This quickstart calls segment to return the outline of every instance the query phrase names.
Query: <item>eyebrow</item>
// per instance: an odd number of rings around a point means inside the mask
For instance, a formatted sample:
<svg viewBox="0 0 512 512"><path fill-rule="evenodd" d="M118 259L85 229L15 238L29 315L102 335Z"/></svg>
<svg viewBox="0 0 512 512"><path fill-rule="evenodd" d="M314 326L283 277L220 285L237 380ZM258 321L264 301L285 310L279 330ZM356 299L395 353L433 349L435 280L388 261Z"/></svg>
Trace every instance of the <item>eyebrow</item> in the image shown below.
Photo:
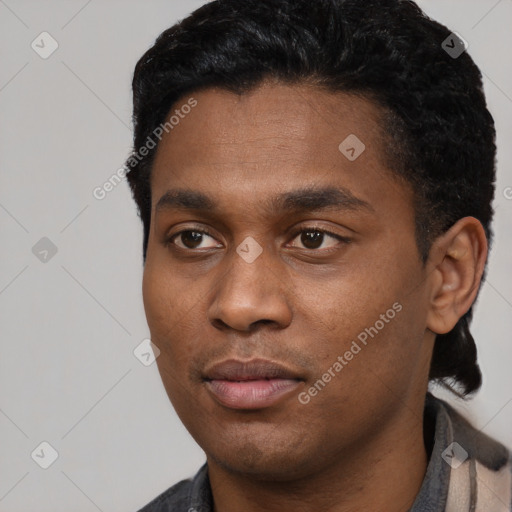
<svg viewBox="0 0 512 512"><path fill-rule="evenodd" d="M325 210L358 210L365 209L374 213L373 207L367 202L355 196L348 190L344 188L328 187L317 187L311 186L294 190L269 198L266 203L266 209L271 212L287 212L292 213ZM156 212L171 209L200 210L214 212L218 211L218 204L213 198L199 191L188 189L172 189L164 193L158 201L155 208Z"/></svg>

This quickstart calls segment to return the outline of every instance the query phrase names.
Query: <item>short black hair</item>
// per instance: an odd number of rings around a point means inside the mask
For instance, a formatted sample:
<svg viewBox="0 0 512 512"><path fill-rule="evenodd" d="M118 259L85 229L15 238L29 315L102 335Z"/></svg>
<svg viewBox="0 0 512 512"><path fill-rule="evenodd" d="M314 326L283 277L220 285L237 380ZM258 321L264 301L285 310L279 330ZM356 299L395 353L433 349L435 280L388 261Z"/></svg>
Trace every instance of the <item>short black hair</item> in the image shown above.
<svg viewBox="0 0 512 512"><path fill-rule="evenodd" d="M127 162L130 169L127 177L144 226L143 255L145 262L151 217L150 174L155 151L146 151L142 157L139 150L153 138L157 128L165 123L171 107L191 93L214 87L240 94L246 93L270 78L288 84L312 84L327 90L359 95L370 100L381 109L390 171L410 183L415 195L416 238L420 255L426 262L432 242L462 217L472 216L480 220L491 243L496 151L494 121L486 106L481 73L466 51L457 56L445 50L462 42L448 28L426 16L414 2L406 0L214 0L199 8L188 17L163 32L137 63L133 79L134 150ZM481 373L477 363L476 346L469 329L472 307L450 332L436 337L429 378L443 384L462 396L476 391L481 385Z"/></svg>

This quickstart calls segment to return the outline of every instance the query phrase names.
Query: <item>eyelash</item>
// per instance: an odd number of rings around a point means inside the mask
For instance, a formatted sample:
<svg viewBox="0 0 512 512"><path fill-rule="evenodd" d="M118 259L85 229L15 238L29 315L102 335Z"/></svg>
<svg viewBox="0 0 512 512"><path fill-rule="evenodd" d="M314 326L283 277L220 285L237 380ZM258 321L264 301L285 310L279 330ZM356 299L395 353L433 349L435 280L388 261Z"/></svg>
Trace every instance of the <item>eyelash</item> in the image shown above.
<svg viewBox="0 0 512 512"><path fill-rule="evenodd" d="M320 228L312 226L306 226L294 231L291 236L293 241L299 234L306 232L318 232L332 237L343 243L348 244L351 240L338 234L324 228ZM184 233L189 232L204 234L214 239L215 239L215 236L205 228L193 228L191 229L186 229L174 234L165 240L165 246L167 247L174 244L174 240ZM333 248L323 249L306 249L304 250L325 252ZM186 249L179 247L177 248L186 251L199 251L196 249Z"/></svg>

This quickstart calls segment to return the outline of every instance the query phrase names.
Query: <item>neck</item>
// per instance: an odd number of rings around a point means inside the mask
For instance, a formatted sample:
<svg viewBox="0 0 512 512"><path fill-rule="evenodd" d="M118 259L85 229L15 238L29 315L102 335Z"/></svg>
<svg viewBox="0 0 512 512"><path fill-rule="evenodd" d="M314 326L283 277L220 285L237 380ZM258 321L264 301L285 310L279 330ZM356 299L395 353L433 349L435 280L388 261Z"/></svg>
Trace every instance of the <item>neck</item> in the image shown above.
<svg viewBox="0 0 512 512"><path fill-rule="evenodd" d="M311 512L321 510L332 512L353 512L363 510L385 510L389 512L406 512L411 507L424 479L428 461L423 438L423 410L414 411L406 407L401 411L403 415L391 424L381 428L379 433L370 440L361 441L358 445L339 453L335 463L294 480L266 481L262 471L258 476L244 474L227 469L208 457L209 476L215 505L214 512L262 512L286 511Z"/></svg>

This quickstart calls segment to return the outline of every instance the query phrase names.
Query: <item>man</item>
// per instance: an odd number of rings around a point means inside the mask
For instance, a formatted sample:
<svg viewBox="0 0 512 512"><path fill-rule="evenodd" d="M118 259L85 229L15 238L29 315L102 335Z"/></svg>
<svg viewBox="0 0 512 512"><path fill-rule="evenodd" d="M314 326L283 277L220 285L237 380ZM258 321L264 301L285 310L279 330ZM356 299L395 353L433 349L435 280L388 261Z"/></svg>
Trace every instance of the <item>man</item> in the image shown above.
<svg viewBox="0 0 512 512"><path fill-rule="evenodd" d="M133 82L135 141L128 177L144 226L144 304L153 342L159 349L158 367L167 393L183 423L206 454L207 462L193 479L180 482L143 508L143 512L184 511L248 512L255 511L511 511L511 464L508 449L476 430L445 403L428 393L428 381L443 383L462 396L476 391L482 382L470 329L471 311L482 280L490 240L495 159L494 124L485 104L480 74L457 35L427 17L409 0L222 0L210 2L161 35L137 65Z"/></svg>

